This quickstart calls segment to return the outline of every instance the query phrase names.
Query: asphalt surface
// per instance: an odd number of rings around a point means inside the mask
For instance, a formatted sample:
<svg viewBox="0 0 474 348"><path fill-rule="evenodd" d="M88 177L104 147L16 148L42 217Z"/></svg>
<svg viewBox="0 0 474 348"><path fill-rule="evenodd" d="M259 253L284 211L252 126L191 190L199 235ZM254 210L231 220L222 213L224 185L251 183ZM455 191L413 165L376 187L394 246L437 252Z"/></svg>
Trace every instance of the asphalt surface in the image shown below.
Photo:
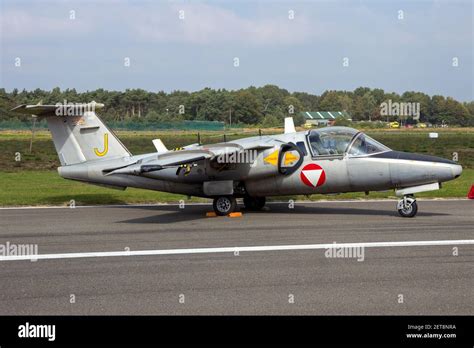
<svg viewBox="0 0 474 348"><path fill-rule="evenodd" d="M321 315L342 314L474 314L474 245L459 245L457 256L453 255L453 245L413 246L365 248L363 262L353 258L327 258L324 250L257 251L252 252L137 256L127 256L25 261L0 261L0 315L83 314L311 314ZM335 202L297 203L294 209L289 209L287 204L272 204L263 212L244 212L241 218L205 217L205 213L212 210L211 205L189 205L182 209L176 206L89 207L47 209L0 209L0 244L37 244L39 254L135 250L149 250L332 243L459 240L474 240L474 201L419 201L419 214L413 219L399 217L395 209L396 202Z"/></svg>

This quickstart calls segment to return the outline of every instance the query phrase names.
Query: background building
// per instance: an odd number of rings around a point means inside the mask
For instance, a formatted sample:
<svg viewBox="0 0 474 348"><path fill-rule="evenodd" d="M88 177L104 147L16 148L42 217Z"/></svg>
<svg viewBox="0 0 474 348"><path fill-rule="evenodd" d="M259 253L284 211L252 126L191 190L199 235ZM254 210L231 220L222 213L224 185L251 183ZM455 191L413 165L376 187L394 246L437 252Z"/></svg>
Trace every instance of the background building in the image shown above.
<svg viewBox="0 0 474 348"><path fill-rule="evenodd" d="M350 114L345 111L308 111L299 113L305 118L305 124L315 126L324 126L331 125L336 119L342 117L348 120L352 120Z"/></svg>

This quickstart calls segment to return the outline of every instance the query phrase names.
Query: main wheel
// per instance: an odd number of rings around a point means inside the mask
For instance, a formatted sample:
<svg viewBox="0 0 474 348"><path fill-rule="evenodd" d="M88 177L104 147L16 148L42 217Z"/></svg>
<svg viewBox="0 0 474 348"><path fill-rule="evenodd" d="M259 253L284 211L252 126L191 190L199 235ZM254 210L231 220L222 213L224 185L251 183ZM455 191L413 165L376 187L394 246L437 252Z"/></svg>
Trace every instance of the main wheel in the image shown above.
<svg viewBox="0 0 474 348"><path fill-rule="evenodd" d="M415 199L413 198L408 198L407 196L407 198L400 200L397 206L397 209L399 213L402 217L414 217L417 213L418 208L417 207L417 203ZM406 204L405 206L405 201L406 199Z"/></svg>
<svg viewBox="0 0 474 348"><path fill-rule="evenodd" d="M233 212L235 210L236 204L236 200L234 197L230 196L222 196L215 198L213 202L213 208L216 214L220 216L224 216L229 214Z"/></svg>
<svg viewBox="0 0 474 348"><path fill-rule="evenodd" d="M266 198L264 197L250 197L248 196L243 198L243 200L245 208L249 210L258 210L262 209L265 205L266 201Z"/></svg>

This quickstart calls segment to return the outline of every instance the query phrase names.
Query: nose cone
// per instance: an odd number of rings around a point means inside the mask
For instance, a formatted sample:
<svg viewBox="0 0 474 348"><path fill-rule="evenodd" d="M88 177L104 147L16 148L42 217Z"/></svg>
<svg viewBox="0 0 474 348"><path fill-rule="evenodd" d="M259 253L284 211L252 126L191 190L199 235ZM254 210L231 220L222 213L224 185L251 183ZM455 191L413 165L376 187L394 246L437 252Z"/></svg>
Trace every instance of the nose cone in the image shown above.
<svg viewBox="0 0 474 348"><path fill-rule="evenodd" d="M445 182L455 179L461 175L462 171L462 167L456 162L446 159L438 157L420 154L391 151L372 156L376 158L390 159L390 172L392 184L400 186L420 185L435 182Z"/></svg>
<svg viewBox="0 0 474 348"><path fill-rule="evenodd" d="M456 164L444 164L444 163L440 165L437 163L432 164L428 170L428 172L429 172L433 173L438 182L444 182L449 181L455 179L460 176L461 172L462 172L462 168L460 165Z"/></svg>
<svg viewBox="0 0 474 348"><path fill-rule="evenodd" d="M451 165L451 170L453 174L453 179L455 179L461 175L462 171L462 166L457 164L456 165L452 164L454 165Z"/></svg>
<svg viewBox="0 0 474 348"><path fill-rule="evenodd" d="M437 179L438 182L444 182L456 179L461 175L462 171L462 166L453 161L452 161L437 157L434 157L432 164L430 167L429 172L434 173L434 175Z"/></svg>

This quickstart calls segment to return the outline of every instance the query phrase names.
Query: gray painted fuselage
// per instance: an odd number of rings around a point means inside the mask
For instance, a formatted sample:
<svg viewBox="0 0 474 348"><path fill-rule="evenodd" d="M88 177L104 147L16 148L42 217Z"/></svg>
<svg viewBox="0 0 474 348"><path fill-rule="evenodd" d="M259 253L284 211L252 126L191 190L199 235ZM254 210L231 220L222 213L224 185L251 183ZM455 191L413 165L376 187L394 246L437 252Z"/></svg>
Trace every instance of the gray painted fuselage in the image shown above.
<svg viewBox="0 0 474 348"><path fill-rule="evenodd" d="M436 157L403 153L389 150L374 154L358 156L352 156L347 153L336 155L313 156L308 138L308 131L294 133L269 136L260 136L231 141L234 144L243 145L251 143L265 144L274 147L259 150L253 163L236 163L220 166L214 161L206 159L197 161L188 173L173 167L136 175L130 174L121 174L107 175L108 169L125 167L136 162L145 164L159 157L158 153L94 160L58 168L59 174L64 178L119 188L133 187L195 196L208 197L203 188L203 182L231 181L236 189L240 185L246 194L253 196L303 195L387 190L448 181L457 178L463 170L457 163ZM286 143L304 144L306 154L303 157L303 161L293 173L285 175L279 173L278 166L264 160ZM302 169L314 162L325 171L325 183L316 187L305 184L302 178ZM242 196L242 191L234 190L235 196ZM207 149L204 145L195 147L199 149Z"/></svg>

